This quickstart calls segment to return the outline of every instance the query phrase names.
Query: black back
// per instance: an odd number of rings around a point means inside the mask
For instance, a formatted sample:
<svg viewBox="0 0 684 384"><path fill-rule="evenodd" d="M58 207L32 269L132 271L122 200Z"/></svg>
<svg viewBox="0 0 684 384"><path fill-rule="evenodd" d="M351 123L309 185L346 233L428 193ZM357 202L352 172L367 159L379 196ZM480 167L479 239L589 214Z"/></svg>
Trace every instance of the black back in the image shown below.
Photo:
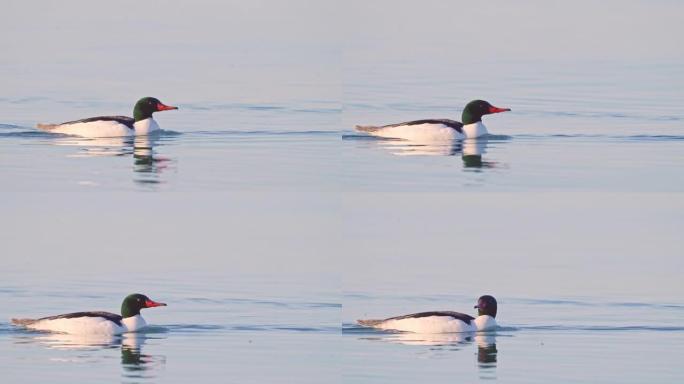
<svg viewBox="0 0 684 384"><path fill-rule="evenodd" d="M134 119L130 117L124 116L101 116L97 117L87 118L84 119L73 121L62 123L61 125L69 124L84 123L99 121L114 121L124 125L131 129L134 129Z"/></svg>
<svg viewBox="0 0 684 384"><path fill-rule="evenodd" d="M101 317L111 321L115 323L120 326L122 325L122 316L107 312L101 311L94 311L92 312L78 312L46 317L37 319L37 321L45 320L68 319L72 318L89 317Z"/></svg>
<svg viewBox="0 0 684 384"><path fill-rule="evenodd" d="M429 312L424 312L406 315L389 318L384 320L399 320L411 318L418 318L434 316L446 316L454 318L462 321L468 324L475 318L471 316L466 314L452 311L431 311Z"/></svg>
<svg viewBox="0 0 684 384"><path fill-rule="evenodd" d="M388 127L393 127L405 125L411 125L432 124L442 124L450 127L454 129L460 133L462 133L463 124L457 121L452 120L448 119L426 119L422 120L418 120L401 123L394 124L383 126L383 128Z"/></svg>

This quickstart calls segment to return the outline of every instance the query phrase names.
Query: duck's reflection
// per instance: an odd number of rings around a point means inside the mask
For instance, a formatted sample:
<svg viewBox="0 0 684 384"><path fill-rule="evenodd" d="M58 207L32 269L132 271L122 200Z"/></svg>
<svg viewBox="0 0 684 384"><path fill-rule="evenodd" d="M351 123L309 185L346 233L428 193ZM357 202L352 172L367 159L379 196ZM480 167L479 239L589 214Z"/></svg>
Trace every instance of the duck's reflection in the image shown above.
<svg viewBox="0 0 684 384"><path fill-rule="evenodd" d="M476 139L465 139L462 144L461 156L465 168L496 168L496 163L494 162L483 160L482 155L486 153L488 144L489 142L487 138L480 138Z"/></svg>
<svg viewBox="0 0 684 384"><path fill-rule="evenodd" d="M427 334L407 332L402 332L400 333L393 333L387 336L386 341L406 345L437 346L458 346L471 344L476 333L453 333Z"/></svg>
<svg viewBox="0 0 684 384"><path fill-rule="evenodd" d="M74 136L56 138L52 143L59 146L69 146L78 147L79 151L73 154L69 154L68 157L104 157L127 156L133 153L132 144L135 138L131 137L119 137L97 138L86 138Z"/></svg>
<svg viewBox="0 0 684 384"><path fill-rule="evenodd" d="M460 155L463 161L464 168L495 168L497 163L490 161L484 160L483 156L487 151L490 138L484 137L478 138L467 139L460 141L444 141L426 142L407 140L384 139L375 141L379 146L398 156L455 156Z"/></svg>
<svg viewBox="0 0 684 384"><path fill-rule="evenodd" d="M461 350L474 343L477 347L477 361L483 378L490 378L494 377L497 364L497 359L498 351L496 345L496 334L487 332L457 333L429 334L403 332L386 334L380 338L366 338L364 339L380 340L404 345L421 346L441 347L452 351Z"/></svg>
<svg viewBox="0 0 684 384"><path fill-rule="evenodd" d="M108 353L102 354L101 351L120 349L121 355L122 375L126 378L151 378L156 376L155 372L165 365L166 356L146 354L142 353L145 342L150 338L144 333L130 333L122 335L76 335L52 333L43 333L33 336L21 337L15 343L20 344L36 343L54 350L61 350L66 353L52 358L53 361L66 362L91 362L101 360L108 360L112 356ZM68 351L79 352L76 354L69 354Z"/></svg>
<svg viewBox="0 0 684 384"><path fill-rule="evenodd" d="M159 144L160 139L159 135L145 135L143 136L136 136L133 145L134 172L140 174L133 179L138 183L145 184L156 184L161 182L159 175L171 164L171 159L157 155L154 148Z"/></svg>
<svg viewBox="0 0 684 384"><path fill-rule="evenodd" d="M166 362L165 356L145 354L142 352L143 346L147 338L141 333L131 333L124 336L121 346L121 364L123 369L122 373L124 377L133 379L142 378L150 378L154 377L155 370L160 369Z"/></svg>
<svg viewBox="0 0 684 384"><path fill-rule="evenodd" d="M79 147L79 151L68 157L124 157L133 155L133 181L139 184L158 184L163 182L161 174L174 163L170 158L161 156L156 153L155 148L161 145L174 136L161 133L155 133L150 135L104 138L61 137L53 141L54 145Z"/></svg>

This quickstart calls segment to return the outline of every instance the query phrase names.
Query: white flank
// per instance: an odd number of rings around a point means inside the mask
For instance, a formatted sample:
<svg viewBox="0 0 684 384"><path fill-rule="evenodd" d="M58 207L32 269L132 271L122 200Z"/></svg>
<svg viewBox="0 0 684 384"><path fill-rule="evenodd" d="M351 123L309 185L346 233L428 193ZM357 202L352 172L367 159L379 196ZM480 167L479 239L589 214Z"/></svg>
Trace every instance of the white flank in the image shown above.
<svg viewBox="0 0 684 384"><path fill-rule="evenodd" d="M134 332L143 328L147 325L144 319L139 315L122 319L122 327L113 322L101 317L91 317L63 318L48 320L43 320L30 324L26 325L26 328L36 330L81 335L116 335L128 332Z"/></svg>
<svg viewBox="0 0 684 384"><path fill-rule="evenodd" d="M58 125L53 128L47 130L48 132L87 137L117 137L134 135L133 131L125 125L114 121L94 121L92 122L82 123L64 124Z"/></svg>
<svg viewBox="0 0 684 384"><path fill-rule="evenodd" d="M98 138L117 137L139 135L147 135L155 131L161 130L159 126L153 118L149 118L134 123L134 129L130 129L126 125L113 121L95 121L84 123L79 123L55 125L39 124L38 127L48 132L85 137Z"/></svg>
<svg viewBox="0 0 684 384"><path fill-rule="evenodd" d="M489 134L483 122L472 123L462 127L463 134L454 129L444 124L426 124L404 125L385 127L370 131L362 131L374 136L389 138L394 138L408 140L418 143L429 143L458 140L480 137Z"/></svg>
<svg viewBox="0 0 684 384"><path fill-rule="evenodd" d="M375 327L384 330L393 330L410 332L428 334L473 332L478 331L490 330L496 328L496 322L494 318L486 315L483 315L476 318L470 325L462 321L449 316L432 316L416 318L408 318L396 320L388 320L376 325Z"/></svg>
<svg viewBox="0 0 684 384"><path fill-rule="evenodd" d="M449 333L472 332L476 330L474 326L467 324L462 321L449 316L428 316L430 317L410 318L395 320L386 320L375 327L385 330L394 330L418 333Z"/></svg>
<svg viewBox="0 0 684 384"><path fill-rule="evenodd" d="M126 328L118 325L104 318L98 317L80 317L78 318L64 318L49 320L42 320L26 326L27 328L35 330L74 334L105 334L109 335L116 334L120 334L126 332Z"/></svg>
<svg viewBox="0 0 684 384"><path fill-rule="evenodd" d="M464 138L464 136L454 129L448 126L441 124L418 124L416 125L404 125L389 127L385 127L369 133L375 136L387 138L396 138L420 142L450 141Z"/></svg>

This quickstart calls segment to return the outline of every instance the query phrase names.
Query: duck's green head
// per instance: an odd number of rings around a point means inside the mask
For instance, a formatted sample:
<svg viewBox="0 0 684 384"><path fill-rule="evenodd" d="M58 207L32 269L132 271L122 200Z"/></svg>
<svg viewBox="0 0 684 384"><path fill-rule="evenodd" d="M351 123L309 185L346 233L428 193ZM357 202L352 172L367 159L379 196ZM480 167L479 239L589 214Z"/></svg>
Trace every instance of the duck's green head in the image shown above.
<svg viewBox="0 0 684 384"><path fill-rule="evenodd" d="M140 314L140 310L144 308L148 308L162 306L166 306L166 304L153 301L146 296L141 294L131 294L126 297L123 301L121 308L121 313L124 318L135 316Z"/></svg>
<svg viewBox="0 0 684 384"><path fill-rule="evenodd" d="M152 97L145 97L137 101L135 105L133 114L136 122L152 117L152 114L155 112L169 110L176 110L179 108L172 106L168 106L164 104L157 99Z"/></svg>
<svg viewBox="0 0 684 384"><path fill-rule="evenodd" d="M462 122L464 125L471 124L481 121L482 116L484 115L508 111L511 109L507 108L500 108L493 106L488 102L483 100L473 100L466 105L463 111L462 116Z"/></svg>

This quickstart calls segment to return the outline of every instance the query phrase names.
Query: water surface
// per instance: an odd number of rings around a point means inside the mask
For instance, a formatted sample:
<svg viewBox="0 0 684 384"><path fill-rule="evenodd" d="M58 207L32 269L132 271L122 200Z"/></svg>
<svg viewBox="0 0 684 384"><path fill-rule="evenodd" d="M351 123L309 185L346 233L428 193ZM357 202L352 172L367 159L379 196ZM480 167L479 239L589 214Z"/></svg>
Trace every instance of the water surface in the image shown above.
<svg viewBox="0 0 684 384"><path fill-rule="evenodd" d="M684 375L679 363L683 342L681 258L684 75L679 41L681 5L670 1L548 4L537 2L473 5L441 2L287 2L228 3L209 2L159 7L155 4L122 3L94 13L81 2L50 5L12 2L3 13L0 70L4 93L0 98L1 243L3 256L0 277L0 366L7 381L238 382L479 382L679 382ZM139 291L170 305L143 312L152 327L142 334L94 340L29 332L10 326L9 319L84 310L117 310L124 295ZM424 144L371 138L354 132L355 124L384 124L423 118L459 118L464 104L478 97L513 111L484 118L492 136L460 143ZM355 320L431 310L471 311L476 298L485 292L499 298L499 329L492 334L416 335L374 331L355 326ZM66 121L94 115L129 114L136 99L151 95L181 109L156 115L165 132L148 138L86 139L48 134L34 130L35 123Z"/></svg>

